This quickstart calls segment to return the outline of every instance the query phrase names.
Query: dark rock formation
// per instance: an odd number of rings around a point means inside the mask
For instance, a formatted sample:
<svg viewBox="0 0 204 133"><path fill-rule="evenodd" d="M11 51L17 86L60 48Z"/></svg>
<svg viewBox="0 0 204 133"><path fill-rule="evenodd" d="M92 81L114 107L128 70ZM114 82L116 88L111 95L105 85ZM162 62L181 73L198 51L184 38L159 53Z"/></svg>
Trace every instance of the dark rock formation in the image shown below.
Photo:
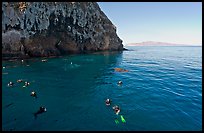
<svg viewBox="0 0 204 133"><path fill-rule="evenodd" d="M8 58L15 57L22 58L31 57L54 56L67 54L72 53L79 53L89 51L119 50L123 50L122 40L117 36L116 32L116 28L103 12L100 9L97 3L93 2L2 2L2 53L3 59Z"/></svg>

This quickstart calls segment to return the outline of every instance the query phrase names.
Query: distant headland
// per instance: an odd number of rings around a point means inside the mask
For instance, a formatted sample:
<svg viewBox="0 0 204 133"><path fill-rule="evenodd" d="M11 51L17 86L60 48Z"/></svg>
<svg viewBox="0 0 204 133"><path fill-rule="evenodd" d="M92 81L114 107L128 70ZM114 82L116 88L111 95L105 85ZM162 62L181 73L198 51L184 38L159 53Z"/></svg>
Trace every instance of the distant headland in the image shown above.
<svg viewBox="0 0 204 133"><path fill-rule="evenodd" d="M173 43L163 42L149 41L144 41L146 42L134 43L129 43L125 45L128 46L202 46L199 44L196 45L192 44L181 44Z"/></svg>

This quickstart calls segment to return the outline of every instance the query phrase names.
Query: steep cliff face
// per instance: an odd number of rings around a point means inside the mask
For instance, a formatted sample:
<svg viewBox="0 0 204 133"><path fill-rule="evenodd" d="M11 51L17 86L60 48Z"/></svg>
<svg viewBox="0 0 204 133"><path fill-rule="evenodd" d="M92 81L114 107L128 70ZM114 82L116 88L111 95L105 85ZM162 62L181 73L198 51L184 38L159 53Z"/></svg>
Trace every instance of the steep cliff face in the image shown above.
<svg viewBox="0 0 204 133"><path fill-rule="evenodd" d="M120 50L123 50L122 40L117 36L116 32L116 28L103 12L100 9L97 3L93 2L2 2L2 54L3 58L9 57L18 57L22 58L27 57L34 57L51 56L67 54L72 53L78 53L86 51Z"/></svg>

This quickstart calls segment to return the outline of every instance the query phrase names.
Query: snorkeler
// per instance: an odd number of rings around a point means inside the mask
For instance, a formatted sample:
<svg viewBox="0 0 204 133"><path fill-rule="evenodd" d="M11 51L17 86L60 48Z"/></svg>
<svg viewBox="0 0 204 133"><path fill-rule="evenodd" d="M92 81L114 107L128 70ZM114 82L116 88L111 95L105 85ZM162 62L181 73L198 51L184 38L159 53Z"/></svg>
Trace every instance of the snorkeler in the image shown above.
<svg viewBox="0 0 204 133"><path fill-rule="evenodd" d="M115 110L116 115L118 115L120 111L120 109L116 104L113 108L114 112Z"/></svg>
<svg viewBox="0 0 204 133"><path fill-rule="evenodd" d="M20 79L16 81L19 83L24 82L22 81L24 80Z"/></svg>
<svg viewBox="0 0 204 133"><path fill-rule="evenodd" d="M118 85L122 85L122 81L120 81L122 80L118 81L117 85L118 83Z"/></svg>
<svg viewBox="0 0 204 133"><path fill-rule="evenodd" d="M108 106L111 104L111 100L110 99L106 99L105 104L106 102L107 107Z"/></svg>
<svg viewBox="0 0 204 133"><path fill-rule="evenodd" d="M31 96L37 98L37 96L36 92L32 91L31 94Z"/></svg>
<svg viewBox="0 0 204 133"><path fill-rule="evenodd" d="M48 59L44 59L40 61L45 62L48 61L46 60Z"/></svg>
<svg viewBox="0 0 204 133"><path fill-rule="evenodd" d="M35 113L34 114L36 120L37 116L37 115L43 113L47 111L46 108L41 106L39 110Z"/></svg>
<svg viewBox="0 0 204 133"><path fill-rule="evenodd" d="M25 82L25 86L31 85L30 84L30 83L26 81Z"/></svg>
<svg viewBox="0 0 204 133"><path fill-rule="evenodd" d="M14 84L14 83L10 81L8 84L8 87L12 87Z"/></svg>

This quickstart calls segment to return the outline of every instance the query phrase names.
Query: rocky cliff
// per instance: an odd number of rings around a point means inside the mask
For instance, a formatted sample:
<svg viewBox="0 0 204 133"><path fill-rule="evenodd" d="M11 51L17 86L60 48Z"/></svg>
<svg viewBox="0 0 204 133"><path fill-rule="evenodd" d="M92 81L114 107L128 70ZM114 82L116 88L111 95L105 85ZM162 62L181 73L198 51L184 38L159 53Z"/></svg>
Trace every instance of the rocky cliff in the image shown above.
<svg viewBox="0 0 204 133"><path fill-rule="evenodd" d="M2 2L2 53L3 59L8 58L15 57L19 58L53 56L62 55L72 53L79 53L89 51L118 50L123 50L122 40L117 36L116 31L116 27L112 23L102 11L96 2Z"/></svg>

